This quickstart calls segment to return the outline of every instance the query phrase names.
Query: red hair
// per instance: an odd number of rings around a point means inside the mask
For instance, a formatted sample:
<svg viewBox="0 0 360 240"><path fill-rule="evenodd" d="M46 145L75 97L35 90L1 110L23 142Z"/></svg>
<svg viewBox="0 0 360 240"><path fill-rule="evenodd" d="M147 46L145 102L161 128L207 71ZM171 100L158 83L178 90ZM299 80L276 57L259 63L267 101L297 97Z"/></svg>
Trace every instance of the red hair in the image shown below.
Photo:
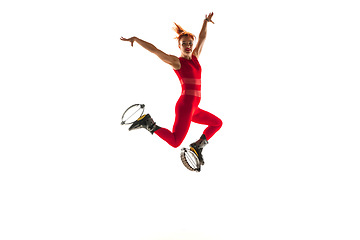
<svg viewBox="0 0 360 240"><path fill-rule="evenodd" d="M175 25L172 29L176 32L178 36L174 38L177 39L178 39L179 42L181 38L181 37L185 36L189 36L193 40L195 39L195 35L191 33L186 31L179 25L175 23L174 23Z"/></svg>

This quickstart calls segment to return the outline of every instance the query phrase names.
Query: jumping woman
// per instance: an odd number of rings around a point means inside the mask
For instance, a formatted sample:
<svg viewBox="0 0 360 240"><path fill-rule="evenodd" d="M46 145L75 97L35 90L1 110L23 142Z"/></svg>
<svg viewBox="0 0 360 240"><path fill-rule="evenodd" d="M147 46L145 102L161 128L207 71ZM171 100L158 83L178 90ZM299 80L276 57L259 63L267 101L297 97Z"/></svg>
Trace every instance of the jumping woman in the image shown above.
<svg viewBox="0 0 360 240"><path fill-rule="evenodd" d="M179 78L182 88L182 93L175 107L176 116L172 131L157 126L149 114L143 115L133 123L129 129L130 131L135 129L144 128L153 134L154 133L174 148L178 148L183 141L189 129L191 122L208 125L199 140L190 145L190 150L194 152L198 157L201 164L204 164L202 153L203 148L207 144L209 139L221 128L222 122L219 118L212 114L199 108L198 107L201 97L201 67L198 60L202 50L207 34L207 23L212 22L213 12L208 15L206 14L196 47L193 50L193 45L195 37L193 34L186 31L180 26L175 23L174 29L177 34L178 46L181 52L181 56L179 58L175 56L167 54L158 49L153 45L136 37L133 37L128 39L121 37L120 40L130 42L132 47L135 41L144 48L158 56L164 62L171 66Z"/></svg>

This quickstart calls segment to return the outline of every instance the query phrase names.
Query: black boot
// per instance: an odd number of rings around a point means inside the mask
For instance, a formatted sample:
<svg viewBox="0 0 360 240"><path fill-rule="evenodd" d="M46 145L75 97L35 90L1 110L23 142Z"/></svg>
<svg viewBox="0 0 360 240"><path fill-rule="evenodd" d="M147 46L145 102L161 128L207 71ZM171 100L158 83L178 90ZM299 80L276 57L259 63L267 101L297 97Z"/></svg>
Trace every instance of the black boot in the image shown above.
<svg viewBox="0 0 360 240"><path fill-rule="evenodd" d="M147 115L143 115L139 118L130 126L129 131L130 131L138 129L143 128L147 129L152 135L156 130L160 129L160 127L156 125L156 124L151 117L150 114L145 114Z"/></svg>
<svg viewBox="0 0 360 240"><path fill-rule="evenodd" d="M208 142L204 134L202 134L201 138L197 141L191 144L190 145L190 150L194 152L198 157L201 164L202 165L204 165L204 160L202 155L202 151L204 147L208 144Z"/></svg>

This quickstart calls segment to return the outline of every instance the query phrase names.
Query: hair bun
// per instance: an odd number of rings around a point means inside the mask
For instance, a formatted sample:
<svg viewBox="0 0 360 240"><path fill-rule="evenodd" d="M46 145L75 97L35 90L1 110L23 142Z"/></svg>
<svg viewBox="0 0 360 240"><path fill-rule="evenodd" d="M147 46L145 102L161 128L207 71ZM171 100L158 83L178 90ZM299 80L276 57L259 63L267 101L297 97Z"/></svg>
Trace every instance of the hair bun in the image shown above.
<svg viewBox="0 0 360 240"><path fill-rule="evenodd" d="M196 37L193 34L186 31L179 25L174 22L175 25L172 29L176 32L178 36L174 38L180 40L181 37L184 36L189 36L193 39Z"/></svg>
<svg viewBox="0 0 360 240"><path fill-rule="evenodd" d="M178 35L180 35L186 32L182 27L174 22L175 27L174 25L173 29Z"/></svg>

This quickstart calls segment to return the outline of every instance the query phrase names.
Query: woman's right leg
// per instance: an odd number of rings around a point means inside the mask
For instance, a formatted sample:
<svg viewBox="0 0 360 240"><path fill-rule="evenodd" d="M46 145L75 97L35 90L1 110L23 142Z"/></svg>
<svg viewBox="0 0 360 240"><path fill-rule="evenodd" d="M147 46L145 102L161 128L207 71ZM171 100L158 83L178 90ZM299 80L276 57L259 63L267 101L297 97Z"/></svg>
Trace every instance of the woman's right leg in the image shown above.
<svg viewBox="0 0 360 240"><path fill-rule="evenodd" d="M165 128L161 128L155 131L156 136L157 135L165 141L170 145L175 148L179 147L185 138L190 126L193 113L196 108L198 104L197 99L195 99L192 96L182 95L179 99L176 105L175 110L176 114L172 132ZM193 106L196 105L196 107Z"/></svg>

